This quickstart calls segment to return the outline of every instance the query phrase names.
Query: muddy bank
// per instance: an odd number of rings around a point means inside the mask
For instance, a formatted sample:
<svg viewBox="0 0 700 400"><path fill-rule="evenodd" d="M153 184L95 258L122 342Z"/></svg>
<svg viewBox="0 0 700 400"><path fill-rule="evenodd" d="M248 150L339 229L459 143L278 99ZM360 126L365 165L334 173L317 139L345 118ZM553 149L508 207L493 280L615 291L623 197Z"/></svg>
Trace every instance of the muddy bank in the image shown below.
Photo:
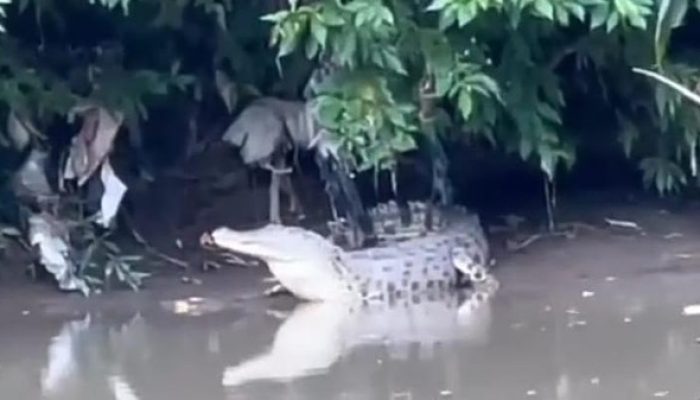
<svg viewBox="0 0 700 400"><path fill-rule="evenodd" d="M595 193L588 196L561 200L558 219L565 229L562 234L548 235L544 229L543 210L539 207L515 209L511 212L487 214L484 218L497 262L495 270L498 277L513 273L520 274L517 287L526 287L527 281L537 286L558 279L574 270L578 275L569 278L584 278L595 275L620 274L652 275L656 273L681 274L695 273L695 253L700 233L700 205L690 202L680 204L640 198L632 194ZM69 315L90 310L142 311L151 308L160 308L157 302L190 297L212 297L229 306L261 301L261 292L267 286L261 280L269 275L264 268L246 267L222 264L222 269L202 270L202 264L210 256L198 246L198 236L205 230L220 225L212 220L204 220L200 225L187 225L184 231L170 231L170 235L157 242L158 250L188 262L190 267L185 269L152 256L143 268L153 273L141 291L133 292L125 288L113 288L87 299L78 294L68 294L57 291L50 280L34 282L21 272L20 263L5 267L0 282L0 315L17 315L23 311ZM642 230L612 227L605 220L634 221ZM509 215L525 219L516 229L506 227L505 220ZM186 237L182 232L190 232L182 249L175 245L175 239ZM29 261L21 258L22 252L17 250L18 260Z"/></svg>

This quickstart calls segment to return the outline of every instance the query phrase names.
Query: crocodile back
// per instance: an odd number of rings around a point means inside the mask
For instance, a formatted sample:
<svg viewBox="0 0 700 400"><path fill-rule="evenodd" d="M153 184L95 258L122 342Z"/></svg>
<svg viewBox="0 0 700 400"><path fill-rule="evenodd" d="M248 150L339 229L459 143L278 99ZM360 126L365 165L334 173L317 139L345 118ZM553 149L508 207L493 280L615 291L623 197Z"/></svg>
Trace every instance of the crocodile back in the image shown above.
<svg viewBox="0 0 700 400"><path fill-rule="evenodd" d="M355 286L358 287L363 297L386 299L399 298L421 294L431 294L441 293L453 289L457 282L457 272L450 260L451 248L446 241L438 242L424 238L419 238L402 242L398 245L379 247L348 252L346 260L347 268Z"/></svg>
<svg viewBox="0 0 700 400"><path fill-rule="evenodd" d="M383 249L385 253L392 249L397 253L393 268L386 267L384 262L378 262L384 269L391 270L391 276L385 279L393 279L393 287L402 286L405 281L395 274L407 274L406 268L399 268L395 265L414 266L427 266L437 272L438 276L425 276L422 282L452 282L453 277L447 270L457 269L471 281L476 282L486 278L490 259L490 251L488 241L478 215L470 212L466 208L458 206L439 206L435 207L419 202L409 202L407 208L401 209L394 201L378 205L369 211L379 243L377 249ZM411 278L417 278L414 273Z"/></svg>

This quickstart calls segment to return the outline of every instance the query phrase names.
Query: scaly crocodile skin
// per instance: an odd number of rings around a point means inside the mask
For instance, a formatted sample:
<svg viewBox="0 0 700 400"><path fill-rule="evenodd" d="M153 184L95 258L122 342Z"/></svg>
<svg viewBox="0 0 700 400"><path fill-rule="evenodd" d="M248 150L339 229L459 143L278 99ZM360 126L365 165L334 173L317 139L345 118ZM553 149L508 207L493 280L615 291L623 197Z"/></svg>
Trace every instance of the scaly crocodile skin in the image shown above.
<svg viewBox="0 0 700 400"><path fill-rule="evenodd" d="M281 285L298 297L307 300L329 300L356 296L365 299L398 298L418 293L439 293L459 286L459 271L475 284L489 278L486 266L488 248L476 216L459 209L449 210L450 217L444 227L425 236L381 245L377 247L351 251L344 250L319 234L302 228L271 224L256 230L238 231L225 227L218 228L209 235L203 235L203 243L261 259Z"/></svg>
<svg viewBox="0 0 700 400"><path fill-rule="evenodd" d="M451 257L457 262L455 267L471 281L478 282L485 278L490 262L490 253L488 241L477 215L469 213L464 207L457 206L443 207L432 207L422 202L408 202L408 208L402 211L395 202L391 201L387 203L381 203L369 211L380 247L393 247L414 252L427 251L445 242L452 247ZM341 238L349 234L348 227L341 222L329 222L332 240L337 243L344 242Z"/></svg>

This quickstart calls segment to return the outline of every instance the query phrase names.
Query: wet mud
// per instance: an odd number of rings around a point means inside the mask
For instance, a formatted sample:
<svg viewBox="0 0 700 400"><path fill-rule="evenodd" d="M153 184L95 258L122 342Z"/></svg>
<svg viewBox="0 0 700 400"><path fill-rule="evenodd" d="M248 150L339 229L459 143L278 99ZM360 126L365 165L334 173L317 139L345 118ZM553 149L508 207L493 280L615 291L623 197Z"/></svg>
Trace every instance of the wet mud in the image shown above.
<svg viewBox="0 0 700 400"><path fill-rule="evenodd" d="M666 209L655 204L625 204L577 206L562 213L562 221L581 223L567 235L544 237L517 251L508 251L505 240L513 234L493 233L497 262L493 272L501 284L497 292L485 301L446 298L368 309L355 308L340 304L306 304L285 297L263 298L265 271L233 268L201 274L202 285L183 285L171 278L156 278L143 293L111 292L89 302L75 296L51 293L44 286L0 290L0 391L2 398L95 400L266 399L695 399L700 397L700 320L689 307L700 302L700 206ZM613 226L605 220L635 222L636 228ZM519 235L525 239L529 234L526 226Z"/></svg>

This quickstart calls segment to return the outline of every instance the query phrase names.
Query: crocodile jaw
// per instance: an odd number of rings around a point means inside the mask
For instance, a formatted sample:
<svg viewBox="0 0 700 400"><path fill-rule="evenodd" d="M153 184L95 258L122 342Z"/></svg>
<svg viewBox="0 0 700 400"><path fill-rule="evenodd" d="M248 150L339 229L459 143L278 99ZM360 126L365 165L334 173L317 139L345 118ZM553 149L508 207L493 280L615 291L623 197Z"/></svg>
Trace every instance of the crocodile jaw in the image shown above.
<svg viewBox="0 0 700 400"><path fill-rule="evenodd" d="M334 263L338 262L333 251L334 247L326 240L315 233L297 228L278 225L269 225L255 230L237 231L224 226L202 237L203 244L211 245L257 258L265 262L270 271L283 287L300 299L314 301L355 299L355 291L341 271L333 267Z"/></svg>
<svg viewBox="0 0 700 400"><path fill-rule="evenodd" d="M282 245L283 239L277 236L273 230L266 227L254 230L238 231L226 227L216 228L207 238L215 246L231 251L258 258L265 262L286 261L290 261L290 256L287 250L287 246Z"/></svg>

